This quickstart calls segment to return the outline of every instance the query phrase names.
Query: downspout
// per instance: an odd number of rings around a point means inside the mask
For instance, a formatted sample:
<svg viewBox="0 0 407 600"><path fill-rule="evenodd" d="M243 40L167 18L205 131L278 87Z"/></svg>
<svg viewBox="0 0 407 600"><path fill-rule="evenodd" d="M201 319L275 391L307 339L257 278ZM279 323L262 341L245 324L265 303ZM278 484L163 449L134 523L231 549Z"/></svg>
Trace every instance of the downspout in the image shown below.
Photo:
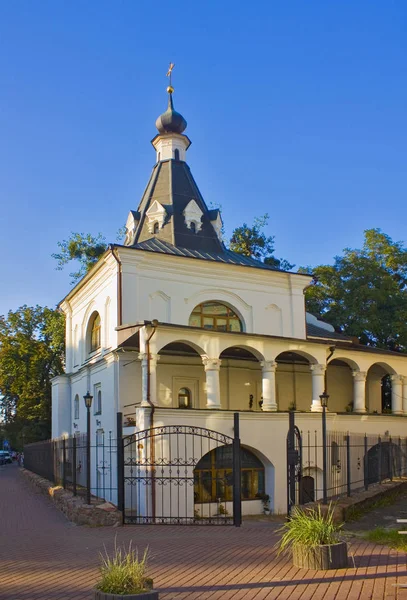
<svg viewBox="0 0 407 600"><path fill-rule="evenodd" d="M122 264L119 257L116 254L115 249L113 244L110 244L110 250L118 265L117 289L117 326L122 326Z"/></svg>
<svg viewBox="0 0 407 600"><path fill-rule="evenodd" d="M331 346L330 348L329 346L330 353L327 357L326 362L326 367L324 377L324 394L328 393L327 392L327 371L328 363L330 359L334 353L336 349L336 346Z"/></svg>
<svg viewBox="0 0 407 600"><path fill-rule="evenodd" d="M155 406L151 399L150 372L150 341L155 333L159 322L155 319L150 322L153 329L146 341L147 361L147 382L146 399L151 408L150 427L150 462L151 472L152 494L151 498L152 500L152 516L155 520L156 512L156 500L155 477L155 443L153 438L154 418Z"/></svg>

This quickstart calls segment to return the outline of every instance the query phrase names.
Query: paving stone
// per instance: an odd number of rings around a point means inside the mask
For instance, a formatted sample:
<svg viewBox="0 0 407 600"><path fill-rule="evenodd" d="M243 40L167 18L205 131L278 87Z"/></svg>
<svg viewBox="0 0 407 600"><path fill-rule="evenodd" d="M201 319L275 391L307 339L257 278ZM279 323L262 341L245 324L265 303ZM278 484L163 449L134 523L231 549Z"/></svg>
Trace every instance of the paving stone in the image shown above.
<svg viewBox="0 0 407 600"><path fill-rule="evenodd" d="M150 572L162 600L362 600L407 599L407 590L398 590L392 584L407 581L406 555L382 546L376 546L358 539L351 541L351 550L355 561L351 568L328 572L300 570L293 567L289 558L277 556L274 546L278 538L275 530L281 525L267 522L258 523L246 522L241 528L227 527L208 527L138 526L94 528L72 525L48 498L38 493L23 478L15 465L0 466L0 600L90 600L92 588L98 578L99 552L112 551L117 535L117 543L127 545L131 542L141 553L148 544L151 553Z"/></svg>

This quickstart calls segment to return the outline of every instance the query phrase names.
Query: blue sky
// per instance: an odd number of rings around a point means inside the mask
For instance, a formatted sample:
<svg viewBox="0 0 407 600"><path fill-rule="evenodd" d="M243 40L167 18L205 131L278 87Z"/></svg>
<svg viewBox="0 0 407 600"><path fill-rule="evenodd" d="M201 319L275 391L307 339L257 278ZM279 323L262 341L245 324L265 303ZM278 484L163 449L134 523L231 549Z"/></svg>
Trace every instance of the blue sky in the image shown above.
<svg viewBox="0 0 407 600"><path fill-rule="evenodd" d="M406 240L407 38L407 5L406 1L344 0L335 3L324 0L259 1L246 4L226 1L176 2L129 0L46 1L0 2L0 221L2 244L0 263L0 315L23 304L55 305L70 289L69 270L57 272L51 254L72 231L104 233L109 241L115 241L117 229L124 224L129 209L136 209L154 162L154 151L149 142L155 134L154 120L166 108L166 71L169 61L174 61L175 107L185 116L192 141L187 159L207 203L221 204L227 234L236 226L268 212L270 216L268 232L275 235L276 255L301 266L328 262L346 246L361 246L364 228L380 227L396 240Z"/></svg>

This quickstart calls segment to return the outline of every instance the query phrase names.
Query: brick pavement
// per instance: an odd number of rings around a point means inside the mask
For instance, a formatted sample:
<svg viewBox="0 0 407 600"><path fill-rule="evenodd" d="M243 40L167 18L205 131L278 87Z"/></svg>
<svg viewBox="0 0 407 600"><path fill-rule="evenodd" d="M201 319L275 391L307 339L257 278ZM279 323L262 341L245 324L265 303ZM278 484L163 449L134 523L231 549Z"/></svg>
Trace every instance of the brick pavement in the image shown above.
<svg viewBox="0 0 407 600"><path fill-rule="evenodd" d="M20 476L16 465L0 466L0 600L86 600L91 598L91 589L98 576L98 554L105 547L111 551L116 533L118 541L128 544L130 540L141 550L148 544L151 551L151 574L163 600L376 600L407 599L407 590L398 590L392 586L396 581L407 582L407 567L405 554L357 540L350 546L356 566L345 570L322 572L295 569L286 557L277 557L273 547L276 540L276 524L248 522L240 529L229 527L185 527L147 526L95 529L71 525L50 501L34 491Z"/></svg>

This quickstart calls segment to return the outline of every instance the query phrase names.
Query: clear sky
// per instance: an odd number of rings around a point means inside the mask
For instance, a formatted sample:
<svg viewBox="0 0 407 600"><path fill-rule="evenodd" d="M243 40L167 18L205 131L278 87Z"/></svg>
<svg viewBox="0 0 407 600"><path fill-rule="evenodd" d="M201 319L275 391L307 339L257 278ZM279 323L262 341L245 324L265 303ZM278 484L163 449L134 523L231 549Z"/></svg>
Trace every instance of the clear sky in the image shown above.
<svg viewBox="0 0 407 600"><path fill-rule="evenodd" d="M188 162L207 203L221 204L227 234L237 225L269 212L269 233L275 235L276 256L286 258L298 266L328 262L346 246L360 246L365 228L380 227L396 240L406 240L407 41L407 2L403 0L307 0L236 2L223 1L59 0L20 0L16 2L0 2L0 196L1 202L0 315L25 303L54 306L70 289L69 270L57 272L51 254L72 231L102 233L115 242L117 229L123 225L130 209L136 209L156 157L150 141L155 134L155 118L166 109L166 70L170 61L174 61L174 106L186 117L192 145L188 152Z"/></svg>

